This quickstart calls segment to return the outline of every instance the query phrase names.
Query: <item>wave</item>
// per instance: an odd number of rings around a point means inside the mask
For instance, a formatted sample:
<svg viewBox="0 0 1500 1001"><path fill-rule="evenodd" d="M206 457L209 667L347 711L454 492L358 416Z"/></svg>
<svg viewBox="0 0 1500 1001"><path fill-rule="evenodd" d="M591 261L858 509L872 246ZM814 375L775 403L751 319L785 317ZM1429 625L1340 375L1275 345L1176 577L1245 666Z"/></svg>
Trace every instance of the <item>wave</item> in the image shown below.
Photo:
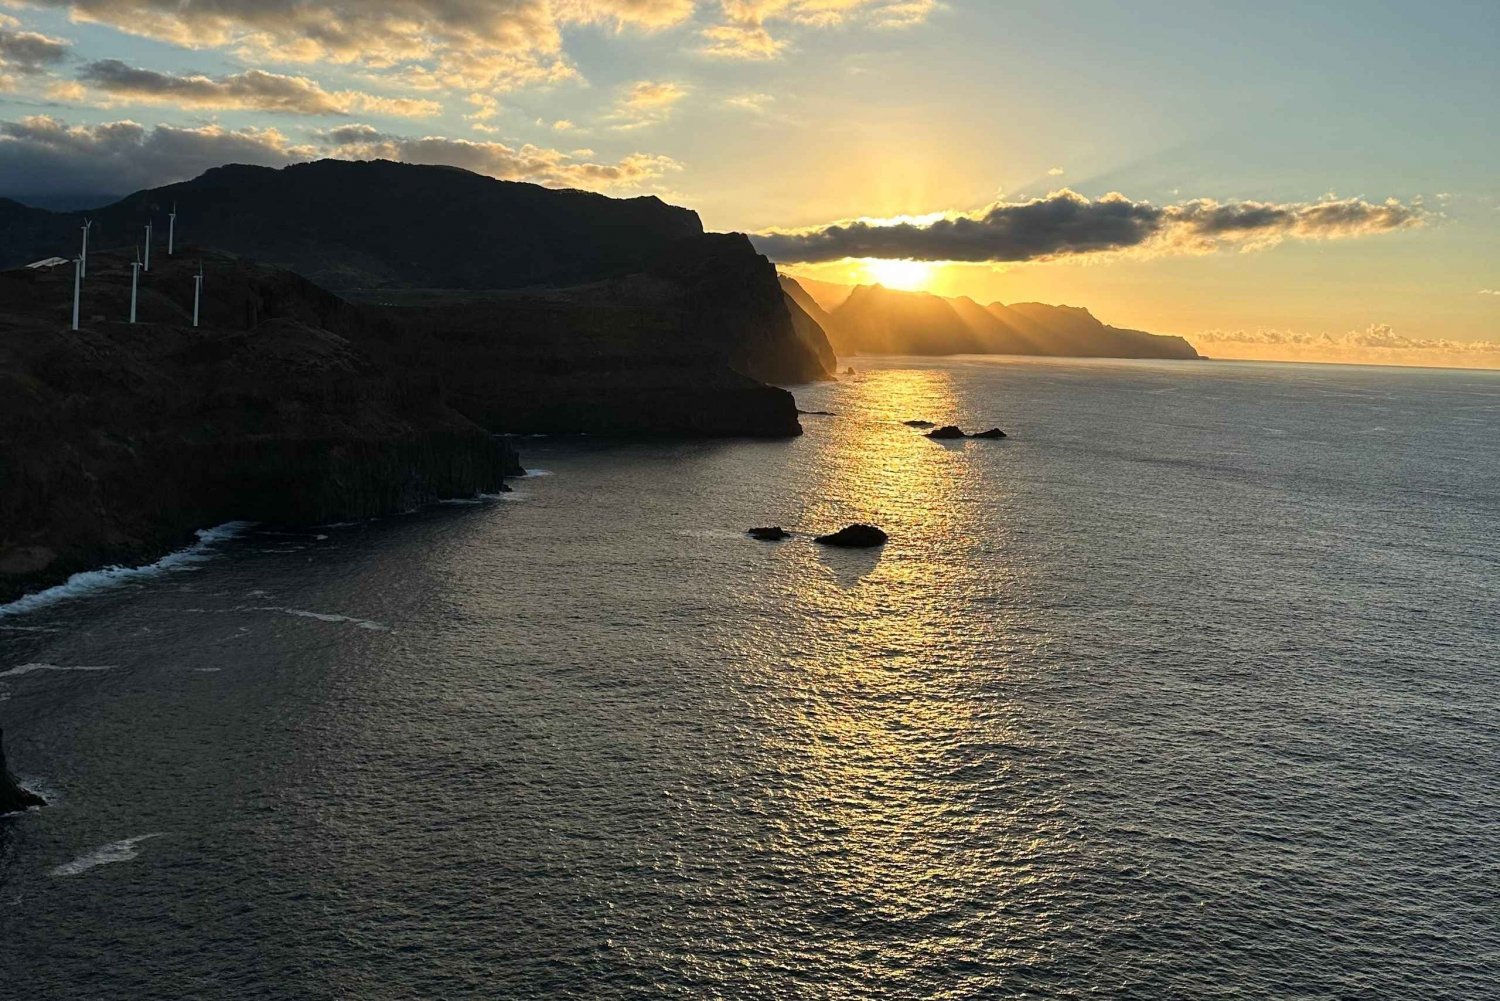
<svg viewBox="0 0 1500 1001"><path fill-rule="evenodd" d="M138 857L137 845L145 841L165 836L161 833L152 833L101 846L72 861L55 867L50 874L55 877L69 877L79 875L96 867L130 861Z"/></svg>
<svg viewBox="0 0 1500 1001"><path fill-rule="evenodd" d="M116 665L88 666L61 666L35 663L19 666L0 673L0 678L17 677L31 673L44 671L51 672L100 672L113 670Z"/></svg>
<svg viewBox="0 0 1500 1001"><path fill-rule="evenodd" d="M251 522L232 522L196 532L199 541L191 547L175 552L149 565L134 567L116 566L74 574L64 583L45 590L24 596L0 607L0 618L28 613L62 602L137 580L191 568L211 558L213 545L237 536L251 526Z"/></svg>

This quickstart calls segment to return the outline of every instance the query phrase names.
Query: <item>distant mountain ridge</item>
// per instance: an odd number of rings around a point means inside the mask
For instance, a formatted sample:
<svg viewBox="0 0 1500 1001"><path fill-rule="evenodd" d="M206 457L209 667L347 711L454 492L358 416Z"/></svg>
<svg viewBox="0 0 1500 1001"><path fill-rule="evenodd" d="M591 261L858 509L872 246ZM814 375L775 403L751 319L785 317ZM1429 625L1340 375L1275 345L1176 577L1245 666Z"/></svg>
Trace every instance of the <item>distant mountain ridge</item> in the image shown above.
<svg viewBox="0 0 1500 1001"><path fill-rule="evenodd" d="M946 298L929 293L892 290L879 285L856 286L838 306L827 311L795 279L782 274L782 286L786 294L819 322L839 357L863 354L947 355L960 354L1003 354L1075 357L1194 359L1201 357L1185 338L1105 325L1085 308L1028 303L982 305L967 297ZM826 284L819 290L826 302L831 286Z"/></svg>

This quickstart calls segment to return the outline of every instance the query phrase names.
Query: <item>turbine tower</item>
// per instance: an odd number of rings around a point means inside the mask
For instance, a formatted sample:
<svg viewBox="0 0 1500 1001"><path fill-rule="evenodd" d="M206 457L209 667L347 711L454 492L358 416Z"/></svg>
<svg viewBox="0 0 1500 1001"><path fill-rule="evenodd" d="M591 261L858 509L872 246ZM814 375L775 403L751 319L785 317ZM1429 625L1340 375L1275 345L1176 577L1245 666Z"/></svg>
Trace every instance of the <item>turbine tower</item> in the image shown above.
<svg viewBox="0 0 1500 1001"><path fill-rule="evenodd" d="M177 216L177 206L174 201L172 209L169 215L169 238L168 253L169 257L173 256L175 252L175 220Z"/></svg>
<svg viewBox="0 0 1500 1001"><path fill-rule="evenodd" d="M148 221L145 227L145 247L144 270L149 272L150 268L151 243L152 231L152 223Z"/></svg>
<svg viewBox="0 0 1500 1001"><path fill-rule="evenodd" d="M81 289L84 264L84 257L75 258L75 278L73 294L72 319L71 329L77 331L80 327L80 311ZM84 229L85 235L88 229Z"/></svg>
<svg viewBox="0 0 1500 1001"><path fill-rule="evenodd" d="M201 295L204 277L202 260L198 272L194 277L195 285L193 316L193 328L199 327Z"/></svg>
<svg viewBox="0 0 1500 1001"><path fill-rule="evenodd" d="M82 234L82 242L80 260L83 277L86 277L88 249L89 235L94 220L86 218L81 228Z"/></svg>
<svg viewBox="0 0 1500 1001"><path fill-rule="evenodd" d="M136 258L132 263L132 275L131 296L130 317L129 322L134 325L137 321L138 283L140 274L143 267L139 248L137 248Z"/></svg>

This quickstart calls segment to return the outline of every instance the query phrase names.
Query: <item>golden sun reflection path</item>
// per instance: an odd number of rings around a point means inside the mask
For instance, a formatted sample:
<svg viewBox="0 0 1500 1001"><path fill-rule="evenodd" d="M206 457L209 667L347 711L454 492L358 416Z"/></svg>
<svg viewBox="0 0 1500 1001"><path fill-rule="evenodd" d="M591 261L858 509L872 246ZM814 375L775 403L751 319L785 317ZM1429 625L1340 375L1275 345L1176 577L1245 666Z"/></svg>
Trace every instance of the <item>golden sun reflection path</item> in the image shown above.
<svg viewBox="0 0 1500 1001"><path fill-rule="evenodd" d="M805 524L831 525L864 520L885 527L893 541L882 553L818 551L777 577L768 604L783 611L775 628L755 631L744 663L771 674L756 679L758 766L774 772L763 785L791 797L769 811L779 819L766 850L827 902L833 927L859 928L841 959L881 983L896 984L932 964L996 964L1036 960L1047 939L1046 890L1038 891L1038 859L1070 852L1054 776L1033 777L1037 734L1017 718L1023 709L1007 693L1018 656L1046 639L1016 623L1011 598L1025 585L1026 569L1008 558L1003 454L985 442L935 442L901 423L906 419L956 420L960 405L947 370L875 370L841 384L828 439L808 473ZM824 962L838 943L820 943Z"/></svg>

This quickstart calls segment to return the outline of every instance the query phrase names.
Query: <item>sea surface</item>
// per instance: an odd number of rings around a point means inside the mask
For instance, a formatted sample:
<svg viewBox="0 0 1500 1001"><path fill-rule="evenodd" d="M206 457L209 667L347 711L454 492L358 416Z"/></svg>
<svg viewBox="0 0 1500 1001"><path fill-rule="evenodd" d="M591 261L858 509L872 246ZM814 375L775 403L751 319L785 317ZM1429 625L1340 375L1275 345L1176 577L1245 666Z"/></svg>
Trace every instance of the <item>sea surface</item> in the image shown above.
<svg viewBox="0 0 1500 1001"><path fill-rule="evenodd" d="M44 811L0 821L0 997L38 999L761 998L1479 999L1500 997L1500 374L1258 364L854 359L859 374L798 392L808 434L796 441L611 443L585 438L520 439L530 476L509 496L295 533L239 526L151 572L91 580L0 613L0 715L14 768L54 800ZM893 538L881 552L826 551L808 537L856 521L880 524ZM1010 431L1009 440L936 443L900 423L913 417ZM748 541L745 528L778 524L802 534L780 545Z"/></svg>

